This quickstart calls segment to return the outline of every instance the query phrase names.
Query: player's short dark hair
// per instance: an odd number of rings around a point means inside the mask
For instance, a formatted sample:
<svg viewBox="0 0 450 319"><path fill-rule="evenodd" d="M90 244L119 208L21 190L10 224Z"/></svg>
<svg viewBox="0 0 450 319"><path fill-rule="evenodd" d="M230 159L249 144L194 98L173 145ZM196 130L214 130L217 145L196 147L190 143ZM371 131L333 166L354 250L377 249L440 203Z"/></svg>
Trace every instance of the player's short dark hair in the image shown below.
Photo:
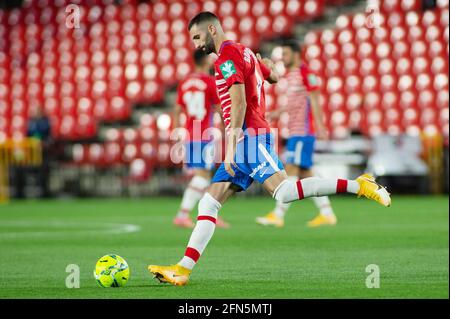
<svg viewBox="0 0 450 319"><path fill-rule="evenodd" d="M288 47L295 53L299 52L301 51L301 47L299 43L299 42L294 39L287 39L289 40L284 40L281 45L283 47Z"/></svg>
<svg viewBox="0 0 450 319"><path fill-rule="evenodd" d="M199 13L191 19L188 26L188 30L189 30L195 25L197 25L203 22L209 21L211 22L215 21L219 21L218 17L214 14L213 13L208 11L204 11Z"/></svg>
<svg viewBox="0 0 450 319"><path fill-rule="evenodd" d="M202 65L205 60L208 56L205 51L201 49L198 49L194 51L193 56L194 62L196 66Z"/></svg>

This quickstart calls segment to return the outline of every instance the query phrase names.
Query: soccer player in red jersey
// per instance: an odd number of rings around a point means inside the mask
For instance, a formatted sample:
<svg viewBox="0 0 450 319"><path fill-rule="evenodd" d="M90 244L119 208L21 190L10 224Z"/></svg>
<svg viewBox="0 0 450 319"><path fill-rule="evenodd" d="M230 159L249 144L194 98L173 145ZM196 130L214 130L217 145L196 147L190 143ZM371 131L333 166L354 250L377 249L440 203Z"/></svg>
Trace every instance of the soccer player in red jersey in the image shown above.
<svg viewBox="0 0 450 319"><path fill-rule="evenodd" d="M287 112L289 119L288 126L289 134L286 145L285 169L289 179L294 180L306 178L314 176L312 172L314 148L316 137L320 140L329 139L324 123L322 109L319 103L319 92L317 76L309 68L306 64L301 61L299 44L294 40L286 41L282 46L282 58L286 71L284 77L287 82L286 89L282 92L287 98L287 103L267 115L274 120L279 117L281 113ZM309 227L316 227L324 225L335 225L337 220L330 203L328 196L311 197L320 214L307 223ZM284 226L284 217L291 204L277 201L275 209L265 216L256 218L256 222L262 225L280 227Z"/></svg>
<svg viewBox="0 0 450 319"><path fill-rule="evenodd" d="M194 175L185 191L177 214L173 222L177 227L192 228L195 226L189 215L192 210L203 195L204 191L210 183L212 170L214 167L214 142L209 134L205 133L207 129L213 126L213 117L219 103L214 77L209 74L212 64L207 54L201 50L196 50L193 55L195 67L195 71L178 84L177 95L174 116L174 127L178 129L180 114L183 113L186 115L185 131L187 140L185 144L186 156L185 164L188 169L194 170ZM218 217L216 226L224 228L228 228L229 224L222 219Z"/></svg>
<svg viewBox="0 0 450 319"><path fill-rule="evenodd" d="M365 174L355 180L333 179L325 179L313 177L295 181L289 180L274 149L274 140L265 117L265 102L263 80L273 83L278 80L278 75L274 68L274 64L269 60L258 57L248 48L238 43L227 40L218 18L211 12L201 12L191 20L188 27L190 35L196 48L204 50L207 54L215 53L219 56L215 63L216 80L224 121L228 136L224 161L215 174L212 181L198 205L198 217L183 257L177 264L167 266L149 265L148 269L159 281L184 286L189 280L191 272L214 233L218 212L225 201L236 192L246 190L256 179L275 199L286 203L306 198L341 193L353 193L376 201L385 206L390 206L391 201L390 196L384 187L376 183L372 176Z"/></svg>

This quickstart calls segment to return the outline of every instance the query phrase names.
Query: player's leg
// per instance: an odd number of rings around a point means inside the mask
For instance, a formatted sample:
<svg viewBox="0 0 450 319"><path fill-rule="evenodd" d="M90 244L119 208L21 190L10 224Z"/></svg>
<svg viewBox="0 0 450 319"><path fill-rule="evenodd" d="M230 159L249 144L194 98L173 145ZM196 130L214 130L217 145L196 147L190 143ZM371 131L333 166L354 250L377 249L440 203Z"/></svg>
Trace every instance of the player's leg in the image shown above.
<svg viewBox="0 0 450 319"><path fill-rule="evenodd" d="M198 208L198 215L197 222L189 241L184 256L177 265L165 266L150 265L148 269L152 274L162 282L167 282L176 285L185 285L188 281L191 272L212 236L215 230L218 212L224 202L237 191L246 190L254 180L246 174L239 170L236 170L234 178L226 172L223 163L216 172L212 180L212 184L208 188L199 203Z"/></svg>
<svg viewBox="0 0 450 319"><path fill-rule="evenodd" d="M265 174L255 174L254 179L261 183L268 192L277 200L287 203L297 200L301 200L305 198L323 196L342 193L353 193L376 201L385 206L390 206L391 202L390 196L384 187L376 183L374 178L366 173L355 180L337 179L328 179L315 177L311 177L296 181L289 180L277 155L274 149L273 137L269 134L266 143L257 141L259 150L258 155L264 158L264 162L270 163L269 170L264 170ZM258 164L258 169L262 164Z"/></svg>
<svg viewBox="0 0 450 319"><path fill-rule="evenodd" d="M237 191L230 182L220 182L218 183L213 183L208 189L200 201L198 207L198 213L197 222L189 241L184 256L178 264L191 270L198 260L212 236L215 229L218 217L218 213L223 203Z"/></svg>
<svg viewBox="0 0 450 319"><path fill-rule="evenodd" d="M277 201L274 209L266 215L261 217L256 217L256 222L261 225L267 226L284 227L284 218L286 213L291 205L291 203L285 203L281 201ZM287 176L288 180L296 181L298 178L300 170L298 166L294 164L286 164L285 169Z"/></svg>
<svg viewBox="0 0 450 319"><path fill-rule="evenodd" d="M175 218L173 222L177 227L193 228L194 224L190 217L191 212L197 204L202 197L206 189L210 185L211 175L211 171L204 169L196 169L194 174L183 194L182 200L179 209Z"/></svg>
<svg viewBox="0 0 450 319"><path fill-rule="evenodd" d="M189 215L203 195L206 189L210 184L213 168L214 170L214 142L209 142L195 141L186 144L186 166L190 169L195 170L195 173L184 193L180 207L174 220L174 224L180 227L193 228L195 225ZM221 218L217 218L217 227L222 228L229 228L230 225Z"/></svg>
<svg viewBox="0 0 450 319"><path fill-rule="evenodd" d="M152 265L148 266L148 270L161 282L165 282L177 285L183 285L187 284L191 272L212 237L215 230L218 212L222 205L228 198L234 194L236 190L230 182L213 183L208 188L199 203L198 208L198 215L196 224L193 230L183 257L176 265L164 266Z"/></svg>
<svg viewBox="0 0 450 319"><path fill-rule="evenodd" d="M284 173L278 172L268 178L263 184L264 188L277 200L287 203L297 200L301 200L305 198L330 195L344 193L350 193L365 197L376 201L385 206L390 206L391 202L390 196L384 187L376 183L374 178L368 174L362 175L355 180L339 179L331 179L312 177L294 182L287 179Z"/></svg>
<svg viewBox="0 0 450 319"><path fill-rule="evenodd" d="M299 160L297 163L299 167L299 174L297 175L299 179L303 179L307 178L314 177L312 169L313 165L313 160L315 141L315 137L311 135L300 137L299 145L301 149L297 152ZM307 224L310 227L315 227L323 225L335 225L337 221L336 217L333 212L330 203L328 196L321 196L319 197L312 197L311 199L319 211L319 215Z"/></svg>
<svg viewBox="0 0 450 319"><path fill-rule="evenodd" d="M322 196L318 197L313 197L311 198L315 205L319 211L318 215L306 224L310 227L316 227L324 225L334 225L337 223L337 219L334 213L328 196ZM314 176L312 169L300 169L299 178L302 179L309 178Z"/></svg>

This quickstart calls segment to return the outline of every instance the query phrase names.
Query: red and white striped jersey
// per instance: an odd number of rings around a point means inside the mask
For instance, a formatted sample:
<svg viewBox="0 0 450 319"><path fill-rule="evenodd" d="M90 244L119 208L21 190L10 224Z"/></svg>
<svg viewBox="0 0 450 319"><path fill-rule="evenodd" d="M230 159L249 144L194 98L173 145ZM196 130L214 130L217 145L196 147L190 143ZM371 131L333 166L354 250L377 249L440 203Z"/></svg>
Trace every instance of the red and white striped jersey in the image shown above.
<svg viewBox="0 0 450 319"><path fill-rule="evenodd" d="M230 41L224 41L219 51L217 59L214 64L215 68L215 72L216 84L222 109L223 117L226 131L229 132L230 127L231 98L228 91L231 86L236 83L241 83L245 85L246 103L247 104L243 130L248 130L247 133L251 135L265 134L270 132L270 127L265 119L265 106L264 81L270 74L271 70L263 64L258 61L254 53L248 48L238 43Z"/></svg>
<svg viewBox="0 0 450 319"><path fill-rule="evenodd" d="M316 90L318 87L317 78L315 74L310 70L306 64L302 64L299 68L290 71L285 74L285 78L287 81L286 89L283 93L287 96L287 110L289 117L288 128L289 132L289 136L297 136L314 135L314 124L309 97L309 92Z"/></svg>

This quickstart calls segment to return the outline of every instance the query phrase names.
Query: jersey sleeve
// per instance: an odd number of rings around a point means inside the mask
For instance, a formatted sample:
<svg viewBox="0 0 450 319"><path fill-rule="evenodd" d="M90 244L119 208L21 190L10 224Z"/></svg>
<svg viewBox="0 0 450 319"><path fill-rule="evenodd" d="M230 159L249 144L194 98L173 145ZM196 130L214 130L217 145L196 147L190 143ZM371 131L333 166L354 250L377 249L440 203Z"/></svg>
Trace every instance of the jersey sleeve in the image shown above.
<svg viewBox="0 0 450 319"><path fill-rule="evenodd" d="M217 67L217 71L222 75L225 81L228 88L237 83L244 83L244 62L242 54L240 53L238 49L232 46L227 46L223 51L220 57L219 63Z"/></svg>
<svg viewBox="0 0 450 319"><path fill-rule="evenodd" d="M269 77L271 73L271 69L269 68L263 63L259 61L258 60L263 77L265 80Z"/></svg>
<svg viewBox="0 0 450 319"><path fill-rule="evenodd" d="M306 87L309 92L314 91L318 89L318 79L316 74L305 64L303 64L300 69L302 77Z"/></svg>

